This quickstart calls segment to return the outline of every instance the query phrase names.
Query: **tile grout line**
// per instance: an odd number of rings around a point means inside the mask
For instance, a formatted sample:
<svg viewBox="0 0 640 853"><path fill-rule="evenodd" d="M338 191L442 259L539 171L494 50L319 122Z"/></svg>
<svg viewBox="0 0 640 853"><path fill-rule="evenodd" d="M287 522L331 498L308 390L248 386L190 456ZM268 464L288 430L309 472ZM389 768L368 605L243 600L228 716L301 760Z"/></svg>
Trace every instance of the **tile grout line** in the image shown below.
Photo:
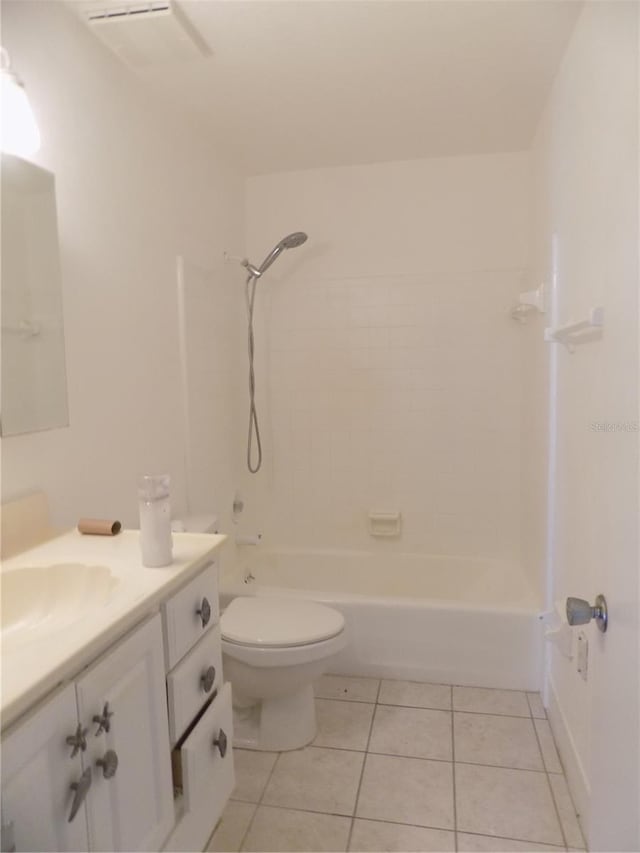
<svg viewBox="0 0 640 853"><path fill-rule="evenodd" d="M431 710L450 711L452 708L447 708L437 707L433 705L409 705L396 703L382 702L374 702L366 700L358 700L335 697L315 696L316 699L324 701L334 701L352 704L369 705L378 705L388 708L401 708L413 710ZM533 717L530 710L528 714L510 714L494 711L477 711L466 709L453 708L454 712L478 715L505 717L513 719L535 719L544 720L548 718L537 717Z"/></svg>
<svg viewBox="0 0 640 853"><path fill-rule="evenodd" d="M409 760L435 762L447 764L451 764L453 760L426 756L419 756L400 753L394 753L357 749L350 747L340 747L321 745L311 743L304 749L318 749L342 752L349 752L368 755L377 755L396 758L405 758ZM463 760L456 763L476 767L485 767L497 769L504 769L531 773L546 774L549 772L544 769L544 760L542 769L523 767L501 764L492 764L485 762ZM252 802L231 796L230 799L240 802ZM551 776L562 776L562 772L551 772Z"/></svg>
<svg viewBox="0 0 640 853"><path fill-rule="evenodd" d="M563 823L558 806L547 768L547 764L541 742L530 705L531 720L538 747L541 757L548 787L551 797L564 845L565 849L568 850L567 840Z"/></svg>
<svg viewBox="0 0 640 853"><path fill-rule="evenodd" d="M300 807L263 804L263 808L275 811L292 811L304 814L317 815L350 819L350 815L334 812L322 812L307 808L305 809ZM454 831L437 825L416 824L380 818L359 818L365 822L378 823L382 823L391 826L406 826L418 829L424 829L443 832L452 832ZM528 839L497 835L490 835L486 833L478 832L468 832L461 830L461 833L488 838L498 838L509 841L514 841L522 843L541 844L560 850L564 850L564 845L559 843L547 842L542 842ZM257 804L238 800L234 802L244 802L248 805L255 805L257 808Z"/></svg>
<svg viewBox="0 0 640 853"><path fill-rule="evenodd" d="M541 752L545 769L555 808L560 824L561 831L564 839L566 849L570 850L560 812L551 780L551 776L561 776L565 784L569 798L570 803L576 818L583 846L587 847L587 843L578 816L574 801L568 786L564 765L559 751L557 747L549 719L543 706L545 713L544 717L535 717L530 704L530 708L534 722L534 728ZM548 770L536 724L536 720L546 722L561 769L560 771L550 771ZM529 697L527 693L527 699L529 702Z"/></svg>
<svg viewBox="0 0 640 853"><path fill-rule="evenodd" d="M455 733L454 728L455 722L453 706L453 687L451 687L451 736L452 758L452 775L453 797L453 810L454 832L454 849L458 852L458 830L457 807L456 784L456 768L455 745Z"/></svg>
<svg viewBox="0 0 640 853"><path fill-rule="evenodd" d="M463 834L473 835L485 838L505 840L508 841L514 841L519 843L532 844L543 844L549 847L554 848L560 851L568 849L563 845L549 842L532 841L528 839L514 838L508 836L494 835L487 835L486 833L472 832L464 832Z"/></svg>
<svg viewBox="0 0 640 853"><path fill-rule="evenodd" d="M380 694L382 683L382 678L378 682L378 686L376 694L376 700L369 728L369 731L361 771L355 798L352 817L345 850L348 851L350 847L355 823L357 809L367 757L369 753L369 749L378 703L378 699Z"/></svg>
<svg viewBox="0 0 640 853"><path fill-rule="evenodd" d="M549 789L563 840L565 849L569 849L563 821L560 812L556 799L555 793L552 785L541 741L535 721L537 719L533 715L533 710L529 701L529 697L527 694L527 700L529 704L535 736L540 751ZM560 763L562 770L561 774L564 779L564 768L561 762ZM548 721L545 708L545 719ZM552 739L553 734L550 729ZM560 758L558 753L558 759L560 762ZM555 738L554 740L554 748L555 746Z"/></svg>
<svg viewBox="0 0 640 853"><path fill-rule="evenodd" d="M259 808L262 803L263 798L270 781L281 756L283 752L278 752L276 758L270 771L258 801L255 805L254 813L253 814L245 832L243 835L238 850L242 851L247 838L255 820Z"/></svg>

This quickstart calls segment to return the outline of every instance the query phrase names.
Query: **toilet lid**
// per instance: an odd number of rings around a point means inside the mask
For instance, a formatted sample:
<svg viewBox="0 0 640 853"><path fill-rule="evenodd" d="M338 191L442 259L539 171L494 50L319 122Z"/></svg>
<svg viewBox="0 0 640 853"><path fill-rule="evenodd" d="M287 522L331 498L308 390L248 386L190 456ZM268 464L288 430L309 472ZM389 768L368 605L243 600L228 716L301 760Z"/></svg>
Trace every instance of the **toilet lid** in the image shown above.
<svg viewBox="0 0 640 853"><path fill-rule="evenodd" d="M239 597L233 599L222 615L220 622L223 639L236 643L265 647L303 645L321 641L334 637L344 629L344 618L341 613L331 608L311 601L262 597Z"/></svg>

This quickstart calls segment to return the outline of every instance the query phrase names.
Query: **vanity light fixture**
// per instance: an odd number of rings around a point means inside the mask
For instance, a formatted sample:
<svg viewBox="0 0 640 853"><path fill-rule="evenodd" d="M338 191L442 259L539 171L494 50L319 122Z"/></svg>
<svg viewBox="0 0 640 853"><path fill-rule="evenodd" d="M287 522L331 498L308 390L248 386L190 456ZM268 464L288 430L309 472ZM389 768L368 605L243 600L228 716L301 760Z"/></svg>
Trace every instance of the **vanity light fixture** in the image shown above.
<svg viewBox="0 0 640 853"><path fill-rule="evenodd" d="M34 154L40 147L41 138L37 123L22 81L12 68L8 51L4 48L0 48L0 79L1 123L0 128L1 148L3 152L20 156L28 156Z"/></svg>

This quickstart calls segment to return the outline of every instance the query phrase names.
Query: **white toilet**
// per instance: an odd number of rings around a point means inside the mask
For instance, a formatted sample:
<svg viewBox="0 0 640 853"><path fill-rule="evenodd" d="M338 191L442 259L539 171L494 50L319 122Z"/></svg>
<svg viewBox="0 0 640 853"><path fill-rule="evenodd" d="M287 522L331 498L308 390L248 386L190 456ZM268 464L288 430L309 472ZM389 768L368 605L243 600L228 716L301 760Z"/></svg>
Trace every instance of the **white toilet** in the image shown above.
<svg viewBox="0 0 640 853"><path fill-rule="evenodd" d="M315 706L312 682L326 671L331 658L346 645L344 616L330 607L310 601L264 597L239 597L232 600L220 618L225 677L232 683L234 714L234 745L253 749L279 751L301 748L312 741L316 734Z"/></svg>

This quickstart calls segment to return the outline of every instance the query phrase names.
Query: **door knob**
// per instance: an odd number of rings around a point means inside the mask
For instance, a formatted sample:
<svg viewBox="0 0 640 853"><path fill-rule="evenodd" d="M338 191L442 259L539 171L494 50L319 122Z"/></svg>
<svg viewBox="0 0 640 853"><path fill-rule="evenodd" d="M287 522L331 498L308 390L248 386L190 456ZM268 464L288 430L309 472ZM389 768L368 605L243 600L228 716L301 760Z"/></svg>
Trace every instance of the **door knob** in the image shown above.
<svg viewBox="0 0 640 853"><path fill-rule="evenodd" d="M608 624L608 614L607 603L604 595L600 594L596 597L595 603L592 607L587 600L572 597L568 597L566 601L566 614L569 625L579 625L586 624L593 619L595 620L598 628L602 633L606 632Z"/></svg>

